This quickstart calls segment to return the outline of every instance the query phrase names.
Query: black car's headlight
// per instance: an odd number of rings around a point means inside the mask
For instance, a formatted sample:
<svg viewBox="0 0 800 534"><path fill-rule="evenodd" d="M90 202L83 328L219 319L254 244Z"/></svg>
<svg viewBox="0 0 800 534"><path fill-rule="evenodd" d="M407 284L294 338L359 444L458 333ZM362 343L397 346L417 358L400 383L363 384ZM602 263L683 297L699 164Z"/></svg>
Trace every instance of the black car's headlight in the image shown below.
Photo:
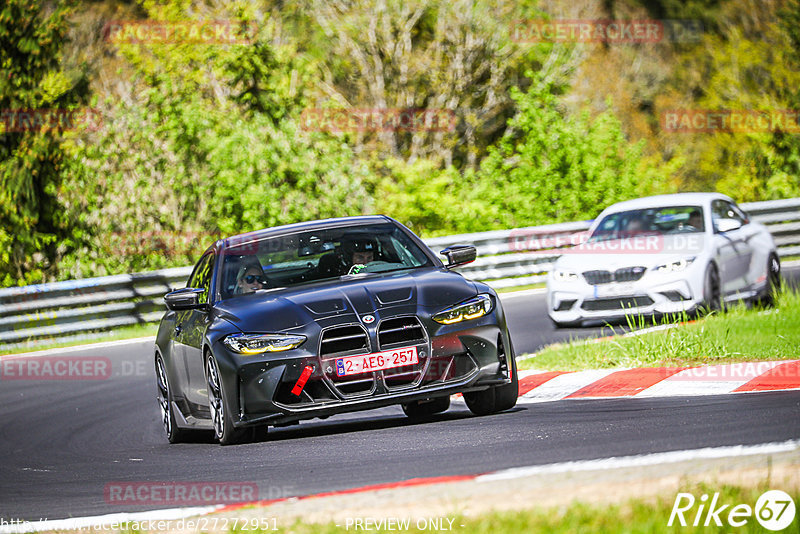
<svg viewBox="0 0 800 534"><path fill-rule="evenodd" d="M441 324L451 324L467 320L475 319L483 316L491 312L493 305L492 298L486 294L481 294L477 296L459 304L442 311L432 316L433 320Z"/></svg>
<svg viewBox="0 0 800 534"><path fill-rule="evenodd" d="M284 351L296 348L306 341L306 337L301 335L269 334L233 334L223 338L223 343L234 352L245 354L258 354L268 352L277 352Z"/></svg>

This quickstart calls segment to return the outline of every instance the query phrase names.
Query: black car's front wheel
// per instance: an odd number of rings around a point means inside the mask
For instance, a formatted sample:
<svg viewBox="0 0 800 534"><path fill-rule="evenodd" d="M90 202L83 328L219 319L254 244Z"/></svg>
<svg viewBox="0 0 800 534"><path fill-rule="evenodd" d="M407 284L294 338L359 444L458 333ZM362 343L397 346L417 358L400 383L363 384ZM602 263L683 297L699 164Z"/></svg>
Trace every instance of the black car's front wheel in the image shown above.
<svg viewBox="0 0 800 534"><path fill-rule="evenodd" d="M486 415L510 409L516 405L519 392L519 386L517 370L513 349L507 354L507 360L511 377L511 383L492 387L482 391L465 393L464 398L467 406L474 415ZM503 346L501 341L497 349L503 354Z"/></svg>
<svg viewBox="0 0 800 534"><path fill-rule="evenodd" d="M158 393L157 398L161 414L162 424L164 428L167 438L170 443L177 443L186 439L187 432L177 426L174 411L172 405L172 400L168 377L162 355L156 355L155 366Z"/></svg>
<svg viewBox="0 0 800 534"><path fill-rule="evenodd" d="M244 442L253 431L251 428L235 428L228 404L225 400L224 391L217 364L213 356L209 354L206 359L206 372L209 407L213 425L215 437L221 445L235 444Z"/></svg>

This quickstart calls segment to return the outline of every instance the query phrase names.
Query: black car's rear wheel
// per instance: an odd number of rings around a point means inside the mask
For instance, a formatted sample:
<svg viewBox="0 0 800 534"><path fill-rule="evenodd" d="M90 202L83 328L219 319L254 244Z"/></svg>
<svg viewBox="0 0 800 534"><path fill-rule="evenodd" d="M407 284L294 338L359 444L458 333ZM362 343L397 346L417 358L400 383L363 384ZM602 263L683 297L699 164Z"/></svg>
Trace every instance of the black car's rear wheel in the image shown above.
<svg viewBox="0 0 800 534"><path fill-rule="evenodd" d="M172 400L168 377L163 359L160 354L156 356L155 365L158 395L157 399L159 404L162 422L167 438L170 443L177 443L185 440L187 436L187 431L178 427L176 423L176 420L172 404Z"/></svg>
<svg viewBox="0 0 800 534"><path fill-rule="evenodd" d="M209 407L213 424L215 437L221 445L225 445L241 443L253 435L253 428L235 428L229 408L226 402L222 383L216 362L213 356L209 354L206 360L206 372Z"/></svg>
<svg viewBox="0 0 800 534"><path fill-rule="evenodd" d="M422 418L446 411L450 405L450 396L420 401L415 401L403 404L402 408L405 415L411 418Z"/></svg>
<svg viewBox="0 0 800 534"><path fill-rule="evenodd" d="M510 409L516 405L519 391L519 385L514 352L513 348L508 353L506 357L511 377L511 383L499 386L495 386L482 391L476 392L465 393L464 398L467 406L474 415L486 415ZM505 354L501 338L498 343L498 350L500 354Z"/></svg>

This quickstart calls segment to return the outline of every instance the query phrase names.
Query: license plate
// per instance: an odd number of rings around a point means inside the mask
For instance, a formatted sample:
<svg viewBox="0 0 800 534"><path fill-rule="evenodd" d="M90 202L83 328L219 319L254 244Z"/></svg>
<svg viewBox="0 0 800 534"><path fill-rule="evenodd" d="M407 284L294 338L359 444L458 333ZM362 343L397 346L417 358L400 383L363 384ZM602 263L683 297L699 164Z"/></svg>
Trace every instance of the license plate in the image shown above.
<svg viewBox="0 0 800 534"><path fill-rule="evenodd" d="M410 347L362 355L352 356L340 358L336 360L336 371L338 377L365 373L416 364L418 363L417 347Z"/></svg>
<svg viewBox="0 0 800 534"><path fill-rule="evenodd" d="M634 285L631 283L609 283L595 286L595 293L598 297L621 296L633 295L634 291Z"/></svg>

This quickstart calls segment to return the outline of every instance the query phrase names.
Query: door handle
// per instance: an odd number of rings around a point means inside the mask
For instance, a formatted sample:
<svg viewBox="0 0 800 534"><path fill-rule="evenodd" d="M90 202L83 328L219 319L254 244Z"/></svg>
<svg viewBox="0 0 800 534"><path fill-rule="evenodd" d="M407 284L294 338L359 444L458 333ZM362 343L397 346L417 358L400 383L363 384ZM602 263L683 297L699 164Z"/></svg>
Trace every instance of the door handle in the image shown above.
<svg viewBox="0 0 800 534"><path fill-rule="evenodd" d="M182 330L182 326L179 324L180 325L176 325L174 329L174 335L176 335L176 336L180 334Z"/></svg>

